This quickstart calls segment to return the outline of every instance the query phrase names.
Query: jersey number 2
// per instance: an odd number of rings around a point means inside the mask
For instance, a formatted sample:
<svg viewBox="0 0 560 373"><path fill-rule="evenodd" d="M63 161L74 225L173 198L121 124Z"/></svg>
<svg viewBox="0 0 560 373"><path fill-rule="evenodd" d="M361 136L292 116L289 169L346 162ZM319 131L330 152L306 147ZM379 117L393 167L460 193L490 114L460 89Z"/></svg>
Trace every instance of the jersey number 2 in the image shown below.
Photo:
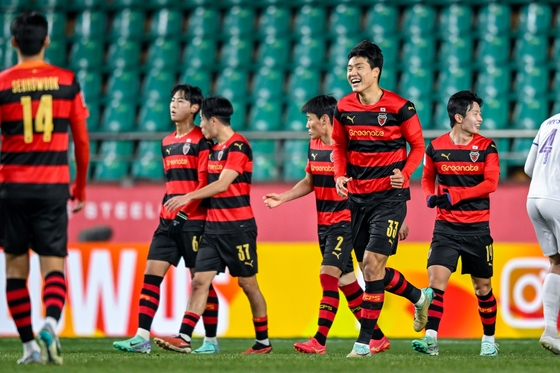
<svg viewBox="0 0 560 373"><path fill-rule="evenodd" d="M35 128L35 132L43 132L43 142L50 142L52 139L52 133L54 128L53 121L52 95L42 95L39 104L35 118L34 124ZM24 143L33 143L33 132L32 101L31 96L23 96L20 100L23 110L23 125Z"/></svg>

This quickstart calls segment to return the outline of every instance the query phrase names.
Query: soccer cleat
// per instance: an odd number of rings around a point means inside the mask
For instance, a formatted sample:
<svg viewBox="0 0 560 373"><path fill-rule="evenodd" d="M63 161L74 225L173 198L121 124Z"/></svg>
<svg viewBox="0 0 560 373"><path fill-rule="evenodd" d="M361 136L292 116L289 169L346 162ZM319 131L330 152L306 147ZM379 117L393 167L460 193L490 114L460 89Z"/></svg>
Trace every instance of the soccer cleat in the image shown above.
<svg viewBox="0 0 560 373"><path fill-rule="evenodd" d="M486 341L482 341L481 348L480 356L497 356L498 354L498 349L499 345L493 342Z"/></svg>
<svg viewBox="0 0 560 373"><path fill-rule="evenodd" d="M311 338L306 342L299 342L294 344L294 347L296 351L307 354L321 354L321 355L326 353L326 346L321 345L315 338Z"/></svg>
<svg viewBox="0 0 560 373"><path fill-rule="evenodd" d="M557 338L555 338L543 335L540 339L539 343L543 348L548 350L555 354L560 354L560 340Z"/></svg>
<svg viewBox="0 0 560 373"><path fill-rule="evenodd" d="M370 340L369 346L371 354L376 354L389 350L391 345L389 340L388 340L386 336L383 336L383 338L379 340Z"/></svg>
<svg viewBox="0 0 560 373"><path fill-rule="evenodd" d="M256 342L254 346L243 352L241 353L245 355L252 354L267 354L271 353L273 349L271 345L264 345L258 342Z"/></svg>
<svg viewBox="0 0 560 373"><path fill-rule="evenodd" d="M414 323L414 331L419 332L424 328L427 323L428 319L428 309L433 300L433 296L434 294L432 289L430 287L421 289L421 290L424 295L424 301L420 306L415 306Z"/></svg>
<svg viewBox="0 0 560 373"><path fill-rule="evenodd" d="M59 365L63 364L63 359L61 355L61 348L60 343L58 337L52 328L49 324L45 324L39 333L38 339L38 343L41 349L42 359L46 362Z"/></svg>
<svg viewBox="0 0 560 373"><path fill-rule="evenodd" d="M204 340L203 345L197 349L191 352L194 354L218 354L220 349L218 344L210 341Z"/></svg>
<svg viewBox="0 0 560 373"><path fill-rule="evenodd" d="M137 334L136 336L128 340L120 341L113 342L113 346L117 349L126 352L130 352L145 353L149 354L151 351L151 346L150 341L145 339Z"/></svg>
<svg viewBox="0 0 560 373"><path fill-rule="evenodd" d="M433 338L429 336L425 336L424 338L412 341L412 348L417 352L427 354L431 356L436 356L439 354L439 350L438 346L436 342Z"/></svg>
<svg viewBox="0 0 560 373"><path fill-rule="evenodd" d="M154 338L154 342L161 348L165 350L168 350L186 354L191 353L191 346L190 342L185 341L181 336L177 335L172 337L162 338Z"/></svg>
<svg viewBox="0 0 560 373"><path fill-rule="evenodd" d="M32 353L28 355L23 357L17 361L17 364L23 365L32 364L44 364L44 361L40 351L33 351Z"/></svg>
<svg viewBox="0 0 560 373"><path fill-rule="evenodd" d="M369 346L369 345L356 342L353 347L352 351L346 356L349 358L360 358L367 357L371 356L371 352Z"/></svg>

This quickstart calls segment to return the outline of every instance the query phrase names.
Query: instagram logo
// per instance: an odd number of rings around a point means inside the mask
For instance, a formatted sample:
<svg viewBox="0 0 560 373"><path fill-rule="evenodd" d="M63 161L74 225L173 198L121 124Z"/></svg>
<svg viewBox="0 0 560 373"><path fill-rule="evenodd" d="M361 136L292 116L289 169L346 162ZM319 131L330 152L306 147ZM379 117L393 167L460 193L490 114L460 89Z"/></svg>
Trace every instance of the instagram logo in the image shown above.
<svg viewBox="0 0 560 373"><path fill-rule="evenodd" d="M513 259L507 262L502 271L501 276L501 311L503 318L509 326L519 328L540 328L544 326L542 306L542 285L550 265L548 259L544 258L527 257Z"/></svg>

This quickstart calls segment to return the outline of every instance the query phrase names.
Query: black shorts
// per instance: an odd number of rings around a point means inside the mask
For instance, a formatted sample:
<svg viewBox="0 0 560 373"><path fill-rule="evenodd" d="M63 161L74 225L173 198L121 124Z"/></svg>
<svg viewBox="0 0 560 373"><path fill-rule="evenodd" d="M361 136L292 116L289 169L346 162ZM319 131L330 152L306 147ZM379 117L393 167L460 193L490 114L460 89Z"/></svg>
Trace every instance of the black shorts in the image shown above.
<svg viewBox="0 0 560 373"><path fill-rule="evenodd" d="M229 234L209 234L205 233L200 244L195 268L195 272L206 272L211 271L224 272L227 266L232 277L250 277L258 273L258 261L256 244L257 230L251 230L242 232Z"/></svg>
<svg viewBox="0 0 560 373"><path fill-rule="evenodd" d="M353 244L356 255L358 261L361 261L366 250L388 256L395 254L398 246L398 233L405 218L407 210L406 201L400 202L387 202L374 205L369 205L363 206L355 205L351 205L352 229Z"/></svg>
<svg viewBox="0 0 560 373"><path fill-rule="evenodd" d="M182 257L184 260L186 268L194 268L195 266L197 254L202 235L202 231L182 231L182 242L177 241L167 236L167 231L158 230L154 233L148 254L148 260L153 260L164 261L169 263L176 267Z"/></svg>
<svg viewBox="0 0 560 373"><path fill-rule="evenodd" d="M345 230L347 231L330 232L319 236L319 244L321 252L323 258L322 265L327 265L339 268L344 274L353 272L354 270L351 256L352 248L352 237L350 229Z"/></svg>
<svg viewBox="0 0 560 373"><path fill-rule="evenodd" d="M446 235L434 233L428 256L428 267L435 265L440 265L448 268L451 272L455 272L459 257L461 257L462 265L462 274L469 274L475 277L482 278L491 278L493 275L493 240L490 235L474 236L466 236Z"/></svg>
<svg viewBox="0 0 560 373"><path fill-rule="evenodd" d="M4 251L9 254L16 255L26 254L30 248L41 256L48 256L63 257L67 256L67 233L68 223L67 200L63 199L48 200L38 199L3 199L1 204L3 216L0 220L4 222L1 227Z"/></svg>

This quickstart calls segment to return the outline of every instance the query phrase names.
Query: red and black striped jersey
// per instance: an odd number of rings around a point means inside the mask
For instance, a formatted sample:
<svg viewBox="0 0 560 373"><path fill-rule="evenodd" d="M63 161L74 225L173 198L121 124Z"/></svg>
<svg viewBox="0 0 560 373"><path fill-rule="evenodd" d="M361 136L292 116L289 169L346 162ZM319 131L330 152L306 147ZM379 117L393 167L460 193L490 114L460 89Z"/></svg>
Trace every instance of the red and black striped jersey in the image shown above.
<svg viewBox="0 0 560 373"><path fill-rule="evenodd" d="M308 153L308 162L306 168L306 172L312 176L313 186L315 192L319 235L326 234L331 230L340 228L344 226L348 227L351 220L350 212L347 199L342 199L337 193L334 179L333 150L333 146L324 144L320 139L314 139L310 141Z"/></svg>
<svg viewBox="0 0 560 373"><path fill-rule="evenodd" d="M203 135L200 128L195 126L191 131L180 137L176 137L176 131L168 135L162 140L161 146L166 182L166 189L162 205L173 197L189 193L208 185L208 160L210 149L210 145ZM184 228L189 231L189 228L198 229L205 222L207 210L200 200L193 200L181 209L189 216ZM175 218L177 211L170 212L163 206L160 213L160 227L167 229L169 222Z"/></svg>
<svg viewBox="0 0 560 373"><path fill-rule="evenodd" d="M71 122L84 121L89 114L82 97L79 85L73 72L38 61L19 64L0 73L0 125L2 133L0 167L0 198L23 198L66 199L70 197L69 188L68 145L69 139L68 132Z"/></svg>
<svg viewBox="0 0 560 373"><path fill-rule="evenodd" d="M490 233L489 223L490 213L490 206L489 193L495 190L498 183L500 168L497 149L495 144L492 140L477 134L468 145L454 145L448 133L431 141L426 150L422 180L422 186L426 199L431 195L439 195L444 193L443 189L447 189L451 195L452 208L448 210L437 208L435 227L435 232L451 234L469 234L474 235ZM436 191L435 180L438 184Z"/></svg>
<svg viewBox="0 0 560 373"><path fill-rule="evenodd" d="M210 198L205 229L205 233L218 234L226 234L257 229L256 223L250 203L250 194L253 164L252 150L247 140L241 134L235 133L230 139L222 144L216 144L212 147L208 164L208 180L209 184L218 180L222 171L226 169L235 171L239 174L227 190Z"/></svg>
<svg viewBox="0 0 560 373"><path fill-rule="evenodd" d="M415 107L412 103L389 91L383 89L383 95L377 103L370 105L361 104L356 93L348 94L338 102L334 117L333 139L335 143L334 153L335 171L335 179L345 175L352 178L348 185L350 203L363 204L370 204L382 201L405 201L410 199L409 180L410 175L421 161L424 146L421 127ZM389 180L395 169L400 169L405 175L405 183L402 189L393 189ZM420 154L407 156L407 143L421 143Z"/></svg>

